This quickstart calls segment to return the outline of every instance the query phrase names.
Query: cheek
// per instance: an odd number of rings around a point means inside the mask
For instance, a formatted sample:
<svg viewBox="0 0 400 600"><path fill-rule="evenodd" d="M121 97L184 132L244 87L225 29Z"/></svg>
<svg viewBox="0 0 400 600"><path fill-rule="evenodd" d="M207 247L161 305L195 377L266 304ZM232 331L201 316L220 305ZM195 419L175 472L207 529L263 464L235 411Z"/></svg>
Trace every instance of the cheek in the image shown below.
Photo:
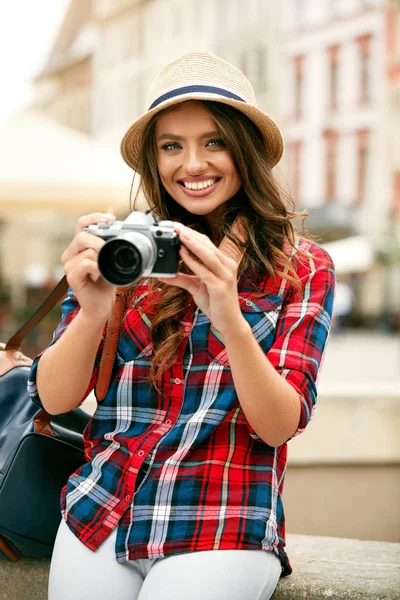
<svg viewBox="0 0 400 600"><path fill-rule="evenodd" d="M232 186L236 188L236 187L240 187L242 183L240 175L236 168L234 164L232 162L231 169L231 178Z"/></svg>
<svg viewBox="0 0 400 600"><path fill-rule="evenodd" d="M159 157L157 163L158 170L160 177L163 182L167 182L171 177L172 171L171 167L165 159Z"/></svg>
<svg viewBox="0 0 400 600"><path fill-rule="evenodd" d="M221 163L221 168L229 177L233 186L237 186L237 185L241 184L241 179L236 167L230 155L225 155L223 161L223 166Z"/></svg>

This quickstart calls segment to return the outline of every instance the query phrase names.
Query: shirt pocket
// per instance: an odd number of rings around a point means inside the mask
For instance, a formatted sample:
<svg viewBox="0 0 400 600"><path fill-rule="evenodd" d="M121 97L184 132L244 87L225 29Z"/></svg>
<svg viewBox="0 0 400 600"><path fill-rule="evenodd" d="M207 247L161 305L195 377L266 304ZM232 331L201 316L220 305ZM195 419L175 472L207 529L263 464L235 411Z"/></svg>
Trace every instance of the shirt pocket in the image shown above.
<svg viewBox="0 0 400 600"><path fill-rule="evenodd" d="M150 333L151 319L149 316L148 305L149 295L146 293L135 299L132 304L126 311L122 322L117 349L117 358L119 363L128 363L134 361L141 361L150 364L152 352L152 347Z"/></svg>
<svg viewBox="0 0 400 600"><path fill-rule="evenodd" d="M275 338L277 322L282 308L282 296L276 295L271 295L259 297L253 292L251 293L241 293L239 296L239 302L243 317L248 322L251 327L253 335L265 353L269 351L273 343ZM213 362L229 368L229 362L224 344L220 334L211 324L209 340L209 352Z"/></svg>

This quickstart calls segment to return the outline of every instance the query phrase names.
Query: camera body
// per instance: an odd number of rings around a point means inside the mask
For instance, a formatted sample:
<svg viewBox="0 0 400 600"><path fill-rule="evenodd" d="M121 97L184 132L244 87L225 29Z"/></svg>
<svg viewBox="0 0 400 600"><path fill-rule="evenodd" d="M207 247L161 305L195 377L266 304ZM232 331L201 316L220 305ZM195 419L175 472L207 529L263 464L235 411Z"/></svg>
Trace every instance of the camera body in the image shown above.
<svg viewBox="0 0 400 600"><path fill-rule="evenodd" d="M174 229L172 221L160 221L150 212L133 211L125 221L117 221L90 225L83 230L87 232L101 238L106 242L99 252L98 263L100 273L104 280L114 285L125 287L130 285L142 276L165 277L163 278L173 277L177 274L179 259L180 240Z"/></svg>

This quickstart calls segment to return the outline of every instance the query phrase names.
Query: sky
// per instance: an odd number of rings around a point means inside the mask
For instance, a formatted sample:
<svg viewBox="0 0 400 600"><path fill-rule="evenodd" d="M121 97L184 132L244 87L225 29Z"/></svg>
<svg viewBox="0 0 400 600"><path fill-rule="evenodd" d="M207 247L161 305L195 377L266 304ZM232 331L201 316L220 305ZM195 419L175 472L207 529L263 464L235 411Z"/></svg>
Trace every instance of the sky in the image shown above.
<svg viewBox="0 0 400 600"><path fill-rule="evenodd" d="M0 122L4 120L28 104L32 98L32 89L31 80L40 70L44 64L51 49L67 7L70 0L2 0L0 4L0 72L1 82L0 105Z"/></svg>

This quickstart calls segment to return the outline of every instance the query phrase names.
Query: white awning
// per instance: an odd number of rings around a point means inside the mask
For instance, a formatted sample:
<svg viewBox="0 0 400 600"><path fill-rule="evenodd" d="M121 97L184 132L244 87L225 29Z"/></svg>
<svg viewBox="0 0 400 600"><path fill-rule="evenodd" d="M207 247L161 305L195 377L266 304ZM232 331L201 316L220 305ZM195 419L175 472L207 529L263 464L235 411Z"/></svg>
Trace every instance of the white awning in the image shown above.
<svg viewBox="0 0 400 600"><path fill-rule="evenodd" d="M129 207L129 195L133 172L123 161L118 148L114 151L100 145L92 138L61 125L34 109L29 109L15 115L0 126L0 218L21 210L55 210L63 212L105 211L109 206L126 211Z"/></svg>
<svg viewBox="0 0 400 600"><path fill-rule="evenodd" d="M354 236L323 244L323 246L331 256L335 265L337 274L346 274L363 272L369 270L372 266L374 262L374 253L370 242L363 236Z"/></svg>

